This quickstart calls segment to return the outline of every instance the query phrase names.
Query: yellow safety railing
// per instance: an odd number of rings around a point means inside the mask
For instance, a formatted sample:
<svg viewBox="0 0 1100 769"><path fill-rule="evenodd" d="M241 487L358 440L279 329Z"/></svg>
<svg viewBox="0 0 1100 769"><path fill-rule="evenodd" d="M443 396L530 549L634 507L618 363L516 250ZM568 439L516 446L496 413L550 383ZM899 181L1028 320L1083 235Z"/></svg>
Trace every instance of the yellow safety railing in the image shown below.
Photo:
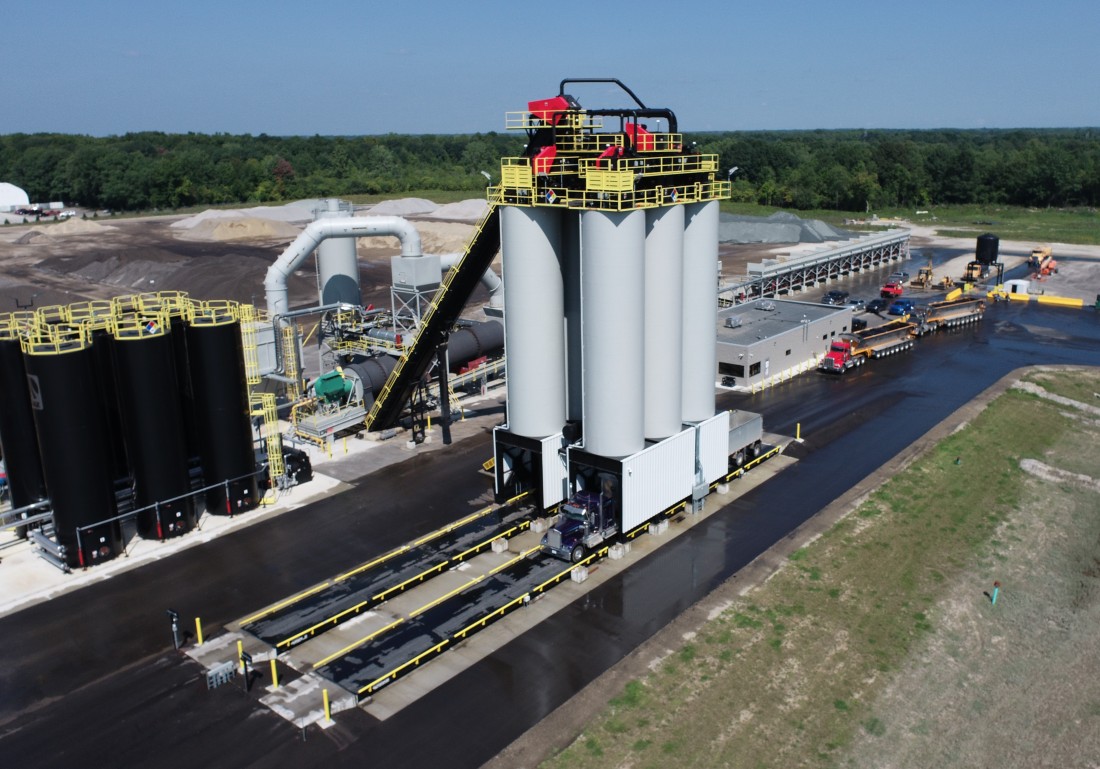
<svg viewBox="0 0 1100 769"><path fill-rule="evenodd" d="M83 325L59 323L50 325L36 324L19 337L22 351L26 354L35 355L52 355L69 353L85 349L90 345L90 330Z"/></svg>
<svg viewBox="0 0 1100 769"><path fill-rule="evenodd" d="M317 669L365 644L386 633L407 621L402 618L396 620L381 628L365 636L337 651L325 657L313 664L313 669Z"/></svg>
<svg viewBox="0 0 1100 769"><path fill-rule="evenodd" d="M247 383L253 386L260 383L262 378L259 372L259 362L257 346L257 327L258 320L256 306L249 304L241 304L238 309L240 322L243 354L244 358Z"/></svg>
<svg viewBox="0 0 1100 769"><path fill-rule="evenodd" d="M262 417L261 435L265 440L268 459L268 472L271 488L275 488L277 480L285 474L285 467L277 412L275 395L271 393L250 393L250 411L252 417Z"/></svg>
<svg viewBox="0 0 1100 769"><path fill-rule="evenodd" d="M296 328L292 323L281 327L282 341L282 355L284 374L291 382L287 384L286 393L288 400L295 401L302 397L301 386L301 373L298 362Z"/></svg>
<svg viewBox="0 0 1100 769"><path fill-rule="evenodd" d="M399 675L405 670L412 667L417 667L424 660L437 654L450 643L449 638L433 646L407 662L390 671L385 675L360 688L357 692L358 696L372 692L376 689L388 683Z"/></svg>

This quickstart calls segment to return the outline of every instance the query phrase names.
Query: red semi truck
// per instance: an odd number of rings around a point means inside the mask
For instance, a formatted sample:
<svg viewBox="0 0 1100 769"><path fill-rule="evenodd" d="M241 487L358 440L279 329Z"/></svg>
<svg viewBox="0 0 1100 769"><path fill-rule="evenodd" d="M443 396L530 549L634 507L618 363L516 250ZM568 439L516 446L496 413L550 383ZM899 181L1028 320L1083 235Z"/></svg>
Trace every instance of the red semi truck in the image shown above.
<svg viewBox="0 0 1100 769"><path fill-rule="evenodd" d="M850 334L846 334L833 341L818 367L821 371L840 374L850 369L861 365L871 358L883 357L912 347L915 324L910 322L905 317L885 324Z"/></svg>

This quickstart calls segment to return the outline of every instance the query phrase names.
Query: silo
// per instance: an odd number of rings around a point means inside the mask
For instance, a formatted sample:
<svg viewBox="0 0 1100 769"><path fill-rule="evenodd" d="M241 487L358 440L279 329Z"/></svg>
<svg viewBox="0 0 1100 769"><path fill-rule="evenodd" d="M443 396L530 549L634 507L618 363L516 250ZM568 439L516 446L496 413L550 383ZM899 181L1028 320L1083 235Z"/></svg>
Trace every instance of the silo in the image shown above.
<svg viewBox="0 0 1100 769"><path fill-rule="evenodd" d="M701 422L715 415L715 382L717 374L716 338L717 334L717 276L719 205L717 201L685 205L684 246L682 374L683 379L682 402L682 418L684 422Z"/></svg>
<svg viewBox="0 0 1100 769"><path fill-rule="evenodd" d="M680 362L683 328L683 292L684 272L683 257L685 216L683 206L668 206L646 210L644 324L645 374L644 379L645 439L658 442L681 431L682 374Z"/></svg>
<svg viewBox="0 0 1100 769"><path fill-rule="evenodd" d="M118 392L125 438L133 475L138 532L142 537L162 539L182 534L194 528L196 521L195 498L188 495L190 488L183 413L175 368L175 354L167 316L129 316L115 321L113 350Z"/></svg>
<svg viewBox="0 0 1100 769"><path fill-rule="evenodd" d="M998 261L999 249L999 239L997 235L986 233L977 237L975 255L976 261L980 262L987 265L996 263Z"/></svg>
<svg viewBox="0 0 1100 769"><path fill-rule="evenodd" d="M12 506L17 509L47 499L47 492L39 455L39 448L28 389L21 339L33 321L33 313L18 312L0 314L0 444L4 457Z"/></svg>
<svg viewBox="0 0 1100 769"><path fill-rule="evenodd" d="M359 270L356 247L357 239L352 237L326 238L317 247L316 254L320 291L320 304L325 305L341 302L357 306L362 303ZM335 199L329 199L322 202L323 206L314 210L315 220L334 218L347 218L353 215L352 204Z"/></svg>
<svg viewBox="0 0 1100 769"><path fill-rule="evenodd" d="M643 382L645 371L644 348L645 235L646 215L642 209L626 213L597 211L586 211L581 214L581 273L584 406L584 447L586 451L603 457L620 458L633 454L645 447Z"/></svg>
<svg viewBox="0 0 1100 769"><path fill-rule="evenodd" d="M508 363L507 391L509 431L521 437L543 438L560 432L565 422L565 358L563 316L563 282L560 258L562 223L560 212L545 208L525 208L506 206L501 211L501 242L506 306L517 309L505 316L505 346Z"/></svg>
<svg viewBox="0 0 1100 769"><path fill-rule="evenodd" d="M204 484L213 487L205 493L206 509L214 514L234 514L252 509L258 502L258 488L243 349L237 304L230 302L205 302L194 306L193 316L186 328L187 349Z"/></svg>
<svg viewBox="0 0 1100 769"><path fill-rule="evenodd" d="M70 304L67 309L68 321L75 325L81 325L90 333L91 343L97 379L99 383L102 407L108 427L104 445L111 458L111 473L114 480L128 486L125 480L131 474L127 455L113 362L112 348L114 344L110 331L110 324L123 307L131 305L135 296L117 298L113 300L90 300Z"/></svg>
<svg viewBox="0 0 1100 769"><path fill-rule="evenodd" d="M190 367L187 350L187 320L192 310L192 303L185 292L168 291L141 295L140 310L146 313L156 313L166 318L169 325L169 337L172 343L175 378L183 417L186 451L189 469L199 467L200 445L194 395L190 378Z"/></svg>
<svg viewBox="0 0 1100 769"><path fill-rule="evenodd" d="M107 446L109 430L90 333L82 327L61 324L40 327L24 340L25 361L28 385L46 485L54 515L57 542L66 549L66 560L70 566L85 566L109 558L122 550L121 528L118 522L100 523L115 517L117 512L111 454ZM78 534L78 528L99 524Z"/></svg>
<svg viewBox="0 0 1100 769"><path fill-rule="evenodd" d="M581 246L580 241L580 215L570 214L564 217L563 238L561 251L564 288L564 296L567 396L567 421L579 425L583 419L583 365L581 328L582 324L580 278L581 274L580 261Z"/></svg>

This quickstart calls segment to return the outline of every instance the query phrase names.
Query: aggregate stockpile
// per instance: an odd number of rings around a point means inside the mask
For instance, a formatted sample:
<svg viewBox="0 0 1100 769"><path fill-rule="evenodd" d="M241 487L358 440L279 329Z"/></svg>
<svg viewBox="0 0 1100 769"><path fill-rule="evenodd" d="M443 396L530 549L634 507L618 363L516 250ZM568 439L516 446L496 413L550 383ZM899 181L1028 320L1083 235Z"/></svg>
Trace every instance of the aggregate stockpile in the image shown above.
<svg viewBox="0 0 1100 769"><path fill-rule="evenodd" d="M916 308L912 317L916 320L915 335L919 336L939 330L978 321L983 317L986 307L984 299L973 297L960 297L955 299L936 302Z"/></svg>
<svg viewBox="0 0 1100 769"><path fill-rule="evenodd" d="M914 343L915 324L904 317L889 322L881 326L870 328L851 334L846 334L832 342L827 353L819 365L819 370L831 373L843 373L849 369L862 365L867 359L883 357L911 348Z"/></svg>

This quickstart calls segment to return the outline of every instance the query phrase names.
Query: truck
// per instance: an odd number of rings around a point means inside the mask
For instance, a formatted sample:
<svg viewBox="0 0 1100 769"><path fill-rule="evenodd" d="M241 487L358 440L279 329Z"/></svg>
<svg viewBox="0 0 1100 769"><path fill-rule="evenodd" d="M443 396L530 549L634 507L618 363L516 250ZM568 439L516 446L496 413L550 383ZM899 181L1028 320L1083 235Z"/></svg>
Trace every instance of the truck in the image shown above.
<svg viewBox="0 0 1100 769"><path fill-rule="evenodd" d="M912 317L915 322L914 334L919 337L943 328L947 328L979 320L983 317L986 307L985 301L981 298L963 296L955 299L936 302L916 308Z"/></svg>
<svg viewBox="0 0 1100 769"><path fill-rule="evenodd" d="M975 283L988 277L990 272L988 263L977 261L970 261L967 265L960 283Z"/></svg>
<svg viewBox="0 0 1100 769"><path fill-rule="evenodd" d="M614 537L620 532L615 501L602 493L593 491L578 491L566 502L560 506L558 516L542 538L540 545L542 552L576 563L584 559L589 550Z"/></svg>
<svg viewBox="0 0 1100 769"><path fill-rule="evenodd" d="M645 523L649 519L669 510L667 498L654 508L640 514L637 509L630 509L630 491L620 487L623 493L615 493L616 483L606 483L595 490L576 490L569 499L559 506L557 515L541 538L540 549L543 553L574 563L581 561L594 550ZM717 452L727 452L727 460L723 470L721 453L716 454L720 464L714 468L714 474L704 476L703 482L719 477L728 478L747 463L764 455L762 415L742 410L729 411L728 418L728 443L718 443ZM695 442L699 436L686 431L689 467L699 459ZM690 482L700 486L699 476L692 482L689 477L689 487L681 490L694 500L696 489L690 488ZM706 440L723 440L720 432L705 434ZM626 498L627 510L620 500ZM653 501L647 495L646 504Z"/></svg>
<svg viewBox="0 0 1100 769"><path fill-rule="evenodd" d="M882 325L865 329L855 333L845 334L833 341L818 367L823 372L841 374L848 370L863 365L868 359L883 357L912 347L913 343L915 324L906 318L900 318Z"/></svg>
<svg viewBox="0 0 1100 769"><path fill-rule="evenodd" d="M884 299L891 299L896 298L902 295L904 290L902 282L890 281L883 286L880 292L880 297Z"/></svg>
<svg viewBox="0 0 1100 769"><path fill-rule="evenodd" d="M1057 263L1054 259L1051 247L1048 246L1044 247L1037 247L1033 249L1028 260L1028 266L1033 272L1035 277L1040 279L1057 272Z"/></svg>

